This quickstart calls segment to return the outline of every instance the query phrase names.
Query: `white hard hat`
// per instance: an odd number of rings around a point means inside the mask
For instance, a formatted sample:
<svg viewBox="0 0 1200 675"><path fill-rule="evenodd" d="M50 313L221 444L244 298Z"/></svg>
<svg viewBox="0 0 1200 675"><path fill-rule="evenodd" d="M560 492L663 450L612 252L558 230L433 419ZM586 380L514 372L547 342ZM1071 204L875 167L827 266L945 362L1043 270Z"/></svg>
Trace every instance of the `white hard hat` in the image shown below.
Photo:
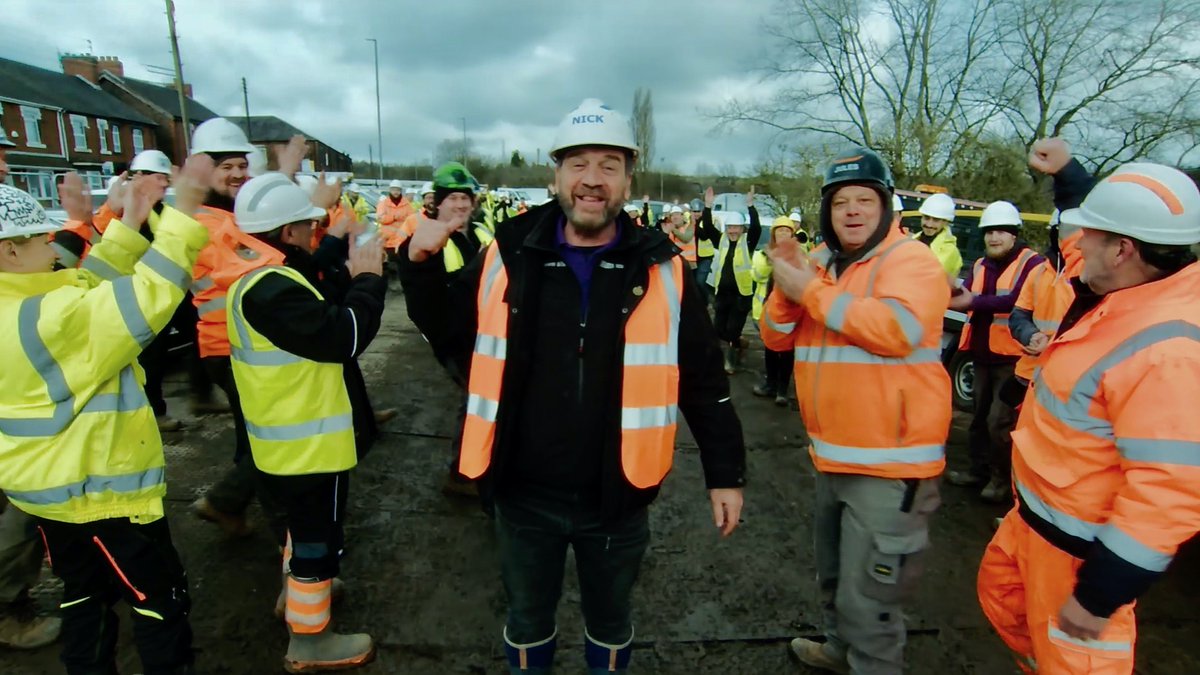
<svg viewBox="0 0 1200 675"><path fill-rule="evenodd" d="M949 221L953 221L955 216L955 205L953 200L949 195L941 193L935 193L924 200L918 210L920 214L933 218Z"/></svg>
<svg viewBox="0 0 1200 675"><path fill-rule="evenodd" d="M48 233L59 230L61 226L49 219L40 204L30 194L11 186L0 183L0 240L23 236L30 236Z"/></svg>
<svg viewBox="0 0 1200 675"><path fill-rule="evenodd" d="M746 222L744 216L739 212L730 212L724 215L723 223L726 228L730 226L745 226Z"/></svg>
<svg viewBox="0 0 1200 675"><path fill-rule="evenodd" d="M684 211L679 205L674 205L670 206L667 212L671 214L679 213L683 215Z"/></svg>
<svg viewBox="0 0 1200 675"><path fill-rule="evenodd" d="M1151 163L1132 163L1123 165L1095 186L1079 207L1061 213L1061 223L1119 234L1150 244L1183 246L1200 243L1200 191L1189 177L1178 169Z"/></svg>
<svg viewBox="0 0 1200 675"><path fill-rule="evenodd" d="M422 197L427 194L434 194L435 190L432 181L427 181L421 186L420 193Z"/></svg>
<svg viewBox="0 0 1200 675"><path fill-rule="evenodd" d="M1006 201L995 201L988 205L983 211L979 221L979 229L998 227L1019 227L1023 224L1020 213L1016 206Z"/></svg>
<svg viewBox="0 0 1200 675"><path fill-rule="evenodd" d="M627 211L632 211L636 213L640 213L641 209L640 205L631 202L626 204L625 209Z"/></svg>
<svg viewBox="0 0 1200 675"><path fill-rule="evenodd" d="M248 167L247 172L250 177L256 177L267 173L268 161L265 149L256 146L253 151L247 154Z"/></svg>
<svg viewBox="0 0 1200 675"><path fill-rule="evenodd" d="M802 223L802 214L798 209L794 209L789 213L788 217L792 222L798 225Z"/></svg>
<svg viewBox="0 0 1200 675"><path fill-rule="evenodd" d="M308 175L296 175L294 179L297 185L303 189L310 199L314 193L319 181L316 177Z"/></svg>
<svg viewBox="0 0 1200 675"><path fill-rule="evenodd" d="M899 195L892 194L892 210L894 214L899 214L904 210L903 203Z"/></svg>
<svg viewBox="0 0 1200 675"><path fill-rule="evenodd" d="M636 159L639 149L635 141L632 128L628 120L621 114L598 99L590 98L583 101L577 108L566 115L559 126L549 153L551 158L557 160L562 151L569 148L581 146L607 146L621 148L631 151Z"/></svg>
<svg viewBox="0 0 1200 675"><path fill-rule="evenodd" d="M404 189L403 183L399 180L391 180L388 186L389 190L393 188L397 188Z"/></svg>
<svg viewBox="0 0 1200 675"><path fill-rule="evenodd" d="M210 153L244 153L248 154L255 151L255 147L251 145L242 129L232 122L224 118L214 118L201 123L195 130L192 137L191 154Z"/></svg>
<svg viewBox="0 0 1200 675"><path fill-rule="evenodd" d="M352 182L345 187L346 191L358 193L361 192L361 186L356 183Z"/></svg>
<svg viewBox="0 0 1200 675"><path fill-rule="evenodd" d="M275 172L270 172L246 182L239 191L235 203L235 220L242 231L252 234L269 232L287 224L312 219L319 219L326 215L325 210L313 206L305 190L282 174Z"/></svg>
<svg viewBox="0 0 1200 675"><path fill-rule="evenodd" d="M141 171L169 175L173 172L170 160L163 152L153 149L149 149L138 153L133 159L129 167L130 172L137 172Z"/></svg>

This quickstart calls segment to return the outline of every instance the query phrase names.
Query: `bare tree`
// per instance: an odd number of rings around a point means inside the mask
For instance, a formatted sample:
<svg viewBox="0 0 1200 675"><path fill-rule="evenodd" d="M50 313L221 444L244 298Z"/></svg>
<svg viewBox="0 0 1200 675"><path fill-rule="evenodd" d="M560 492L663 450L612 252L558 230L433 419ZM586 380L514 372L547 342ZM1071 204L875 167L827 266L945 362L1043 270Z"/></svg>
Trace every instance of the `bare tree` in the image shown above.
<svg viewBox="0 0 1200 675"><path fill-rule="evenodd" d="M639 148L638 171L645 172L652 169L655 147L655 129L652 96L652 92L648 89L640 87L635 90L634 96L632 124L636 143Z"/></svg>
<svg viewBox="0 0 1200 675"><path fill-rule="evenodd" d="M456 138L448 138L439 142L435 149L434 156L438 165L451 161L458 161L466 163L477 158L474 142L470 139Z"/></svg>
<svg viewBox="0 0 1200 675"><path fill-rule="evenodd" d="M776 91L767 99L733 102L717 112L718 119L727 124L758 123L772 127L805 145L836 141L868 145L886 153L899 177L921 179L938 178L950 167L955 137L979 131L995 119L1001 109L981 85L987 61L1000 37L992 20L994 0L970 0L954 3L937 0L779 0L773 23L766 27L779 43L776 59L765 66L765 82Z"/></svg>
<svg viewBox="0 0 1200 675"><path fill-rule="evenodd" d="M1007 68L1016 76L1018 95L1005 104L1006 117L1027 148L1039 137L1068 135L1077 154L1091 160L1101 173L1124 161L1172 152L1166 161L1180 161L1187 152L1197 147L1197 133L1200 128L1200 85L1197 81L1200 51L1196 49L1196 27L1200 19L1200 2L1187 0L1001 0L1000 21L1013 28L1001 42Z"/></svg>

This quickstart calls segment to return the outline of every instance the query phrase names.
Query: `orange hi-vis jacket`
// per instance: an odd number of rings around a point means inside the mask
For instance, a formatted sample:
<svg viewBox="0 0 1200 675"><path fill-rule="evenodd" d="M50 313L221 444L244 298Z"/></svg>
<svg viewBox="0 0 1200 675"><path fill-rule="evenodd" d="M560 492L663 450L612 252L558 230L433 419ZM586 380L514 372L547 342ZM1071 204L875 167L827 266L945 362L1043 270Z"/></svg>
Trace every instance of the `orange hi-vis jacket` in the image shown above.
<svg viewBox="0 0 1200 675"><path fill-rule="evenodd" d="M658 486L670 470L673 457L679 389L679 331L684 282L684 263L677 255L650 267L645 293L627 320L624 335L621 424L621 463L626 479L635 487L644 489ZM504 300L509 280L497 244L487 247L477 299L478 314L477 335L469 376L467 413L461 446L460 473L473 479L482 476L490 465L495 440L497 414L503 400L501 391L507 351L509 304Z"/></svg>
<svg viewBox="0 0 1200 675"><path fill-rule="evenodd" d="M1178 547L1200 530L1200 425L1195 424L1195 406L1200 397L1200 304L1195 291L1200 285L1200 264L1193 264L1165 279L1109 293L1075 323L1062 329L1050 345L1027 393L1016 429L1012 433L1014 478L1020 513L1035 531L1065 551L1083 560L1075 590L1076 599L1090 612L1103 617L1135 599L1169 565Z"/></svg>
<svg viewBox="0 0 1200 675"><path fill-rule="evenodd" d="M698 234L695 230L695 225L692 226L693 234L692 241L684 242L672 233L669 237L682 252L682 256L686 261L694 266L698 263L698 254L697 250L698 242Z"/></svg>
<svg viewBox="0 0 1200 675"><path fill-rule="evenodd" d="M989 329L989 348L994 354L1009 356L1022 356L1024 352L1019 343L1012 337L1009 327L1009 313L995 313ZM1008 265L997 280L995 294L999 296L1011 294L1015 288L1021 273L1032 258L1038 255L1036 251L1026 248ZM984 294L985 278L984 258L979 258L974 264L972 282L969 290L977 295ZM969 350L972 330L972 325L969 320L964 326L960 336L959 350Z"/></svg>
<svg viewBox="0 0 1200 675"><path fill-rule="evenodd" d="M209 242L201 252L193 271L192 294L199 316L197 326L200 357L230 356L226 315L226 295L233 282L253 269L266 265L283 265L283 255L275 249L242 232L237 226L232 213L212 206L205 206L196 211L195 218L209 230Z"/></svg>
<svg viewBox="0 0 1200 675"><path fill-rule="evenodd" d="M78 268L88 255L91 247L99 243L110 222L118 216L104 202L95 213L90 223L77 220L67 220L61 230L71 232L79 237L84 243L83 254L75 258L72 253L64 249L59 249L60 263L67 268ZM53 233L50 240L53 241Z"/></svg>
<svg viewBox="0 0 1200 675"><path fill-rule="evenodd" d="M1082 256L1077 244L1083 234L1080 230L1062 241L1060 245L1064 258L1063 270L1055 270L1051 261L1047 260L1031 271L1016 303L1017 307L1031 312L1037 329L1052 338L1057 332L1062 318L1076 296L1070 280L1079 275L1082 268ZM1026 381L1032 380L1036 368L1042 361L1041 356L1023 354L1015 367L1015 374Z"/></svg>
<svg viewBox="0 0 1200 675"><path fill-rule="evenodd" d="M805 289L801 304L794 304L775 286L766 304L762 322L762 338L767 348L776 351L794 350L796 388L801 414L812 443L810 454L818 471L898 479L938 477L944 469L944 448L951 420L951 387L940 359L943 314L951 293L942 266L928 247L894 229L877 247L836 275L828 267L832 252L823 244L810 255L820 275Z"/></svg>
<svg viewBox="0 0 1200 675"><path fill-rule="evenodd" d="M392 202L390 196L385 194L379 201L376 208L377 216L377 221L380 227L381 235L386 247L394 250L398 248L410 234L404 233L402 227L409 217L415 213L414 207L411 201L405 197L397 204Z"/></svg>

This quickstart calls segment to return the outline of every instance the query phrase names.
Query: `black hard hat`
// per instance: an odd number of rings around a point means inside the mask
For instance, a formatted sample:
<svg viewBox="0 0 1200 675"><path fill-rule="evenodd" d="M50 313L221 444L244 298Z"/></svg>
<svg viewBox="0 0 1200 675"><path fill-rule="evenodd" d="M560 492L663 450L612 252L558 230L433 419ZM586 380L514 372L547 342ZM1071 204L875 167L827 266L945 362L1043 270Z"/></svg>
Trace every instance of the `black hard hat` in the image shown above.
<svg viewBox="0 0 1200 675"><path fill-rule="evenodd" d="M840 185L849 183L873 185L882 189L891 194L894 190L894 180L887 164L879 154L868 148L858 147L841 153L832 159L826 170L822 187L822 195Z"/></svg>

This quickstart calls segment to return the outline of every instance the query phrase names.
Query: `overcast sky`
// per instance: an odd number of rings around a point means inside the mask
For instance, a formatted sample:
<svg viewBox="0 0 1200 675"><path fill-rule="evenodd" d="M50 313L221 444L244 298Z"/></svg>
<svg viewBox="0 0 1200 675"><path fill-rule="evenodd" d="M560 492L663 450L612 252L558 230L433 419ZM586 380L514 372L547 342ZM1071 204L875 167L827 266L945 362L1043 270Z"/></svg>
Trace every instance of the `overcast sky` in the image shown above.
<svg viewBox="0 0 1200 675"><path fill-rule="evenodd" d="M196 99L219 114L242 115L241 77L248 78L251 115L275 115L363 161L376 138L374 62L370 37L378 38L385 161L396 163L429 159L440 140L461 137L461 117L478 150L493 157L517 148L533 160L541 147L543 159L559 119L586 97L599 97L628 116L636 86L652 89L657 133L657 156L687 172L703 161L716 168L726 161L747 170L772 146L770 133L752 128L716 135L704 110L760 86L755 68L770 45L762 30L774 0L463 0L455 3L436 0L177 0L176 17L185 80L193 84ZM0 56L58 70L58 53L83 52L120 57L127 76L166 82L146 66L172 66L163 1L159 0L58 0L52 16L45 0L4 0L5 37L0 43Z"/></svg>

